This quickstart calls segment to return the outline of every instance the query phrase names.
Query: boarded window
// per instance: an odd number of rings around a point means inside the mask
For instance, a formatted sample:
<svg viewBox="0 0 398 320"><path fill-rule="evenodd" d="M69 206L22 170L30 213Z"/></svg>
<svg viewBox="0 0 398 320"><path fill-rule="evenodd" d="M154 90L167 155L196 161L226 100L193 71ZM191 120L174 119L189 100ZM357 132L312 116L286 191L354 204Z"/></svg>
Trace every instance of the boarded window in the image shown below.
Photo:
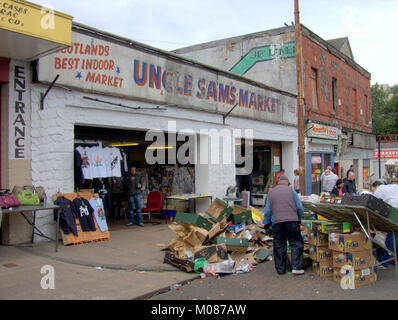
<svg viewBox="0 0 398 320"><path fill-rule="evenodd" d="M333 111L336 112L337 108L337 80L336 78L332 78L332 97L333 107Z"/></svg>
<svg viewBox="0 0 398 320"><path fill-rule="evenodd" d="M311 75L312 93L312 107L316 109L320 108L319 107L318 100L318 73L317 69L313 68L311 68Z"/></svg>

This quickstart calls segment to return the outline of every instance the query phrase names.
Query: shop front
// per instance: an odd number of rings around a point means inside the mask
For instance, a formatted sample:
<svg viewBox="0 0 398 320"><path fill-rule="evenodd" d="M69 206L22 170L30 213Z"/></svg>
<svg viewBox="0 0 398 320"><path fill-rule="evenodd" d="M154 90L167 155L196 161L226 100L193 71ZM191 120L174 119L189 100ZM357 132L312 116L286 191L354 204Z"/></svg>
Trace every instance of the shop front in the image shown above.
<svg viewBox="0 0 398 320"><path fill-rule="evenodd" d="M335 149L338 144L338 128L309 122L307 130L306 166L306 191L308 195L313 194L320 194L322 190L321 179L321 175L328 166L335 168Z"/></svg>
<svg viewBox="0 0 398 320"><path fill-rule="evenodd" d="M1 1L0 18L0 37L1 41L0 52L0 119L1 123L0 144L1 161L0 166L0 187L4 189L11 189L16 185L31 185L31 114L32 110L31 103L31 62L46 55L67 47L71 45L71 33L72 17L68 15L25 1ZM10 243L21 242L30 239L29 233L30 228L19 215L5 215L2 220L0 231L0 243Z"/></svg>
<svg viewBox="0 0 398 320"><path fill-rule="evenodd" d="M264 176L282 164L282 157L291 179L297 162L297 134L295 106L295 96L231 74L122 38L74 23L72 29L72 45L68 48L40 59L32 71L37 78L31 86L31 168L32 184L43 186L49 198L60 193L72 193L80 190L95 189L95 182L106 178L110 184L110 194L117 194L117 188L128 167L133 165L144 178L145 183L144 198L152 191L159 190L167 196L174 193L188 193L205 194L221 198L225 196L228 186L236 184L236 154L240 153L238 164ZM99 174L76 182L75 150L79 148L117 149L122 157L117 160L126 165L117 173ZM54 235L55 229L52 212L43 212L35 223L45 234ZM173 186L173 176L176 163L185 172L180 182ZM112 201L108 214L115 217L124 213L117 210L115 197ZM198 200L196 211L203 212L209 205L208 199ZM56 82L41 105L41 97L56 77ZM103 158L98 155L93 158L97 166ZM241 144L251 146L242 153ZM253 167L253 153L253 149L257 158ZM43 241L40 236L34 241Z"/></svg>

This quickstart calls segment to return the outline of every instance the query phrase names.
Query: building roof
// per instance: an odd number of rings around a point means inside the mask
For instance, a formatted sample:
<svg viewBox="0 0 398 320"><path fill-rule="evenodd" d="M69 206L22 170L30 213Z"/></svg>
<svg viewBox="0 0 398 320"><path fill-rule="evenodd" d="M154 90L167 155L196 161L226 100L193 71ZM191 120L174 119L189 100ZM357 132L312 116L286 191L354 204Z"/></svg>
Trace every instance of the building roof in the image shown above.
<svg viewBox="0 0 398 320"><path fill-rule="evenodd" d="M353 60L354 60L353 54L351 48L348 37L342 37L344 38L339 38L328 40L326 41L343 53L349 57Z"/></svg>

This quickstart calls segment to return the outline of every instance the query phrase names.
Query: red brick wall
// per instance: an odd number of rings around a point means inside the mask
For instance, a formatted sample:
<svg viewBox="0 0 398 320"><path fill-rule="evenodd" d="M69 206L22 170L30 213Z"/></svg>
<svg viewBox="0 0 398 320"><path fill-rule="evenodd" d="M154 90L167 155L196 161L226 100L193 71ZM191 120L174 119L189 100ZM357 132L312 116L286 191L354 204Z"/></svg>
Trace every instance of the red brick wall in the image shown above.
<svg viewBox="0 0 398 320"><path fill-rule="evenodd" d="M372 126L368 124L371 119L371 105L370 80L352 67L337 57L330 53L325 49L305 36L302 39L303 52L304 84L304 94L306 106L306 117L319 120L326 121L331 124L347 127L366 132L372 132ZM318 109L314 108L312 100L312 91L311 68L317 69L317 81ZM333 110L332 85L332 78L337 79L337 107L335 113ZM338 104L339 99L342 105Z"/></svg>

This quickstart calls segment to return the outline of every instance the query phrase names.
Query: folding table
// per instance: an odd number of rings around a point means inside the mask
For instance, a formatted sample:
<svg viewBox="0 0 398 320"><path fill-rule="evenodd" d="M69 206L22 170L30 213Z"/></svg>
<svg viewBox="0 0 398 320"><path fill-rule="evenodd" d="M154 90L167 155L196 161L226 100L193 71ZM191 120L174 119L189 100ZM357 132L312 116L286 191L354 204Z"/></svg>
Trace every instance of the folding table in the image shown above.
<svg viewBox="0 0 398 320"><path fill-rule="evenodd" d="M3 214L6 213L13 214L20 213L29 224L33 226L32 235L32 242L33 244L35 234L39 235L55 242L55 250L57 253L58 249L59 226L59 221L60 213L57 217L56 230L56 238L55 240L45 235L35 226L36 218L36 211L46 210L50 210L59 209L60 207L56 205L48 203L44 203L37 205L25 205L17 207L6 209L2 209ZM25 215L26 212L33 212L33 221L30 221Z"/></svg>

